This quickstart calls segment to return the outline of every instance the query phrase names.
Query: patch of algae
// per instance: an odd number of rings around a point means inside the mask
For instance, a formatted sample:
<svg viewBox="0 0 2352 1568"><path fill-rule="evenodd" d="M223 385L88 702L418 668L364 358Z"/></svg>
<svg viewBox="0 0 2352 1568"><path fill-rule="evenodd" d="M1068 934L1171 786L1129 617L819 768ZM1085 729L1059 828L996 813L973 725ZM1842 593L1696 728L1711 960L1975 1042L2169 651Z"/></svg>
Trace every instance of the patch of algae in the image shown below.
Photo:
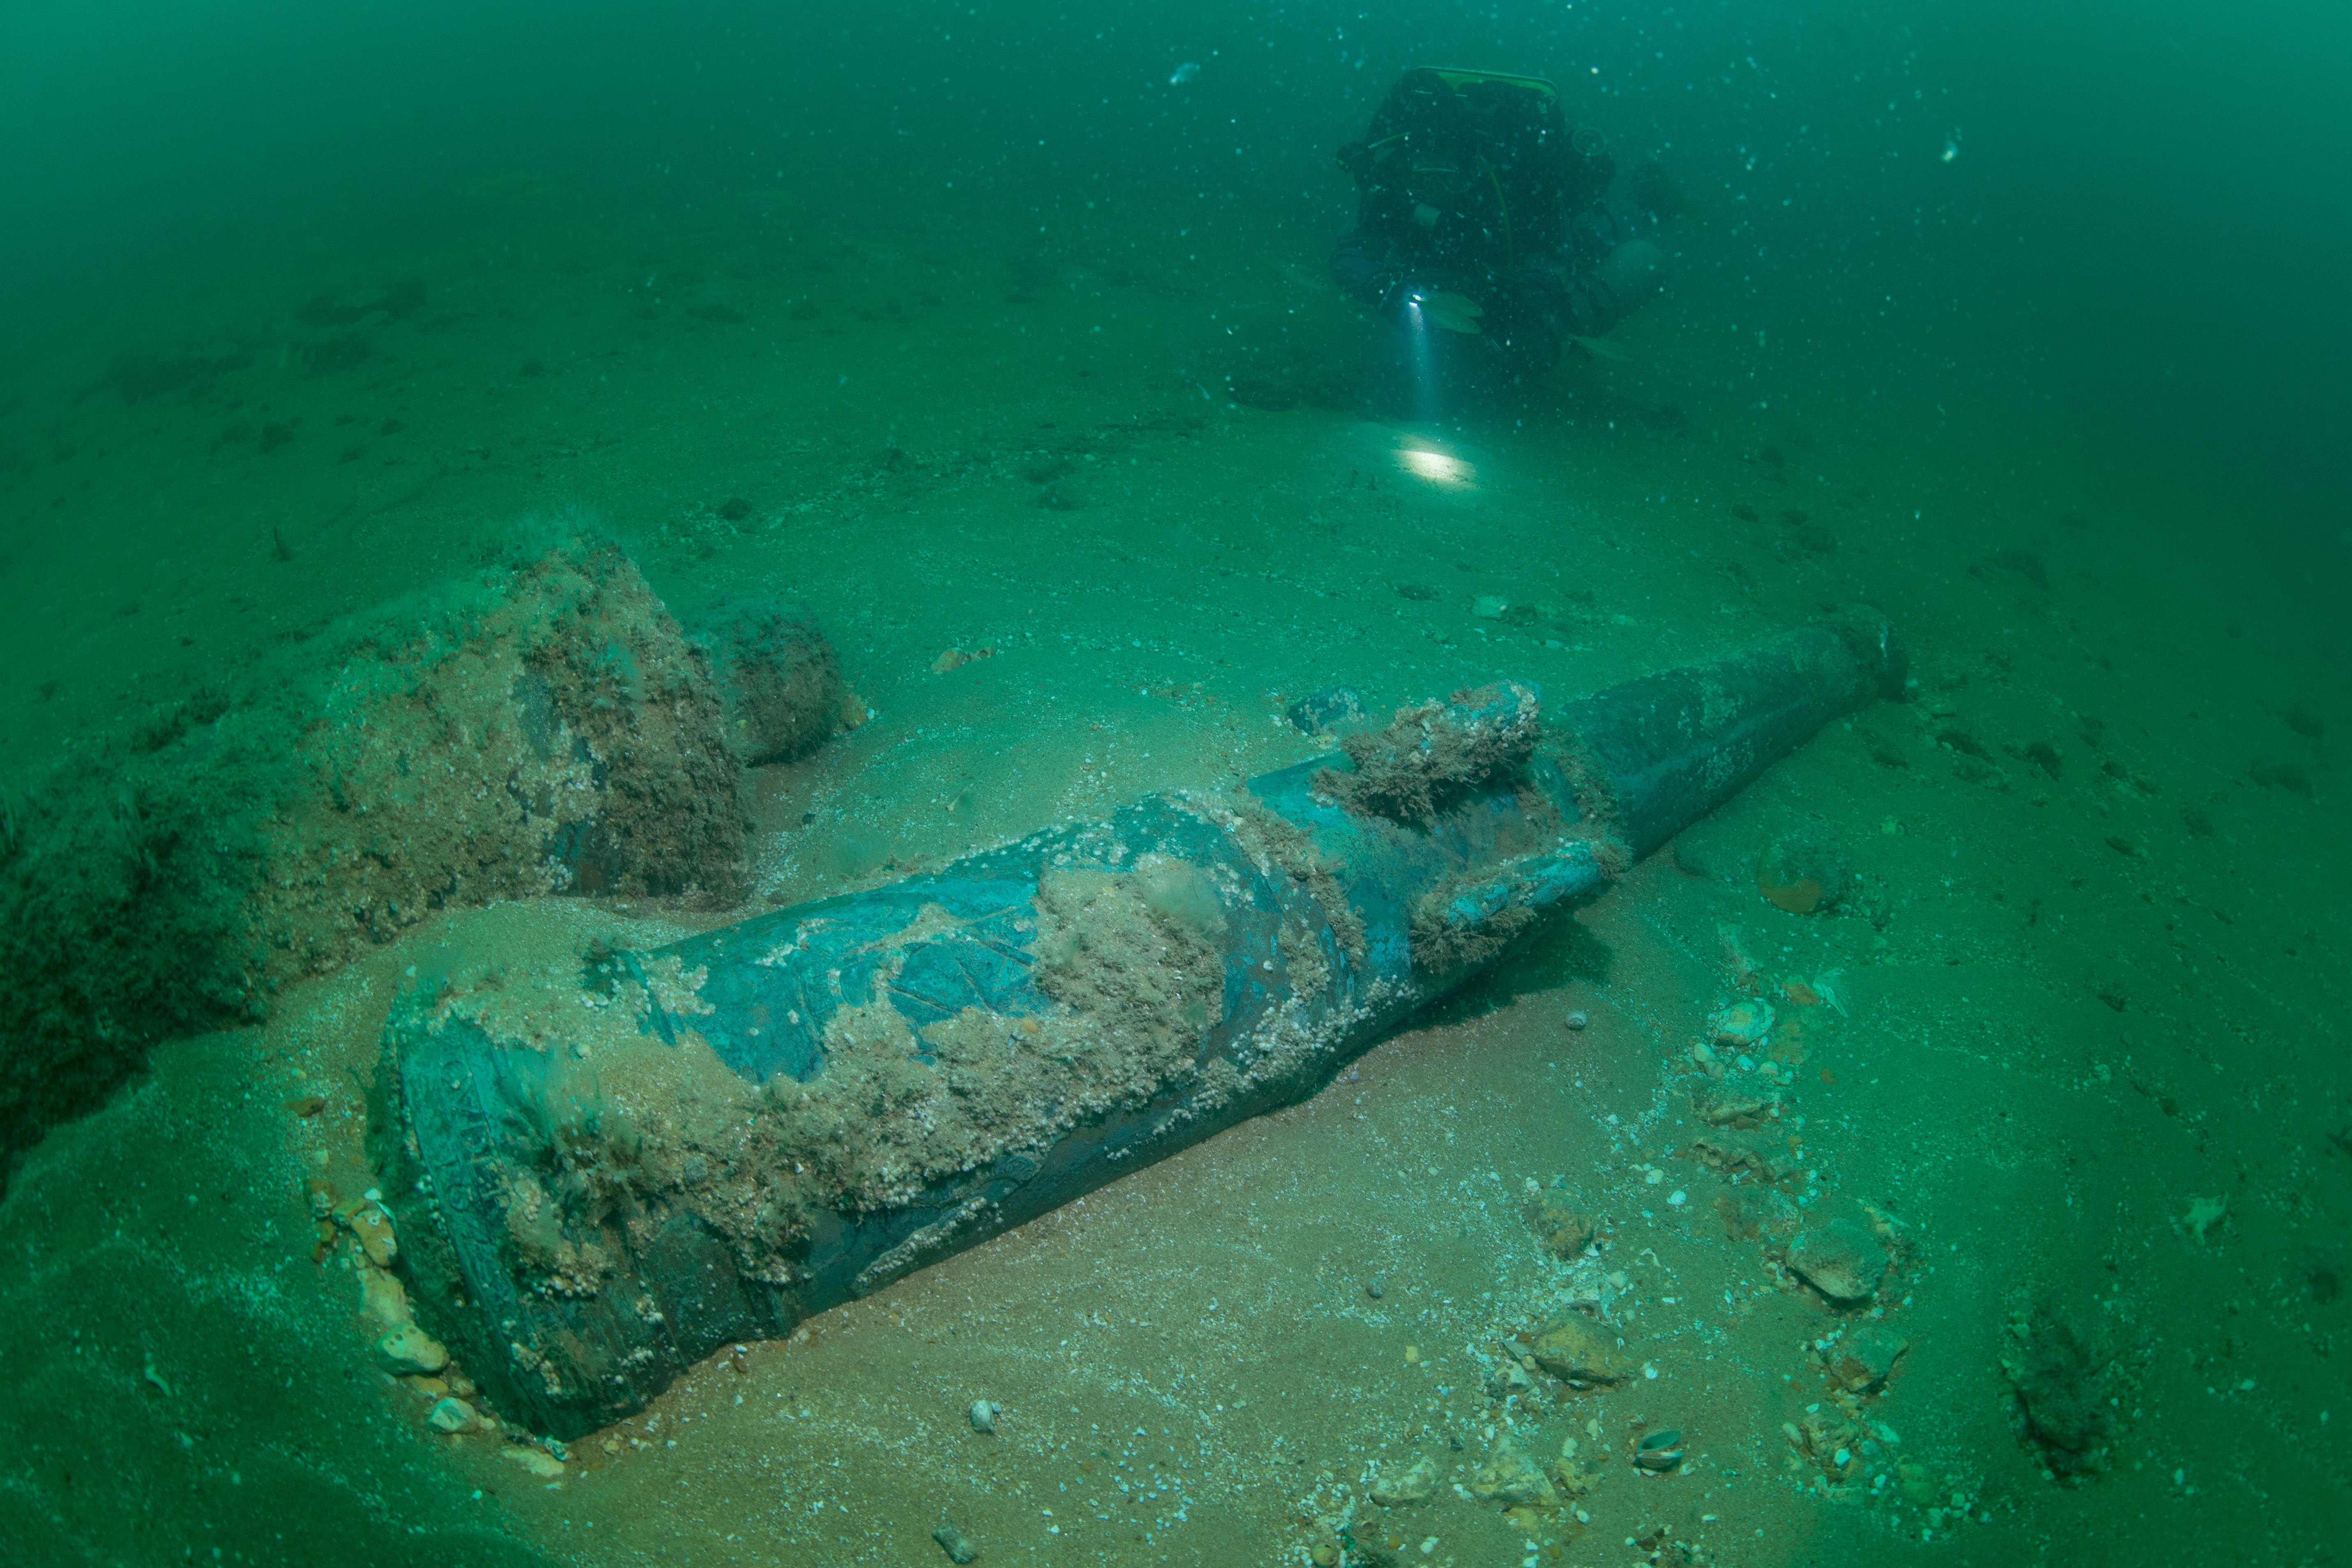
<svg viewBox="0 0 2352 1568"><path fill-rule="evenodd" d="M1390 725L1379 731L1351 735L1342 742L1351 770L1323 769L1315 776L1316 788L1351 812L1412 825L1431 822L1445 805L1471 791L1517 775L1528 763L1540 731L1540 704L1530 689L1504 681L1479 689L1456 691L1447 700L1399 709Z"/></svg>

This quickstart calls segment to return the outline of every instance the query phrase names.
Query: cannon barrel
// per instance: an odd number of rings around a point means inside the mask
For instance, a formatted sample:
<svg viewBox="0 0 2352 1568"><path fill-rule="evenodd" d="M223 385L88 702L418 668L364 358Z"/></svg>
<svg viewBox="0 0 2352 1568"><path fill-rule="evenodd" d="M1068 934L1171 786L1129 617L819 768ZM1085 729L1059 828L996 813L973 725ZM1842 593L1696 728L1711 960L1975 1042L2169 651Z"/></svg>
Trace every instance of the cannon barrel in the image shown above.
<svg viewBox="0 0 2352 1568"><path fill-rule="evenodd" d="M1831 719L1903 689L1903 651L1882 616L1856 609L1720 658L1628 681L1545 713L1532 686L1508 681L1400 711L1387 729L1349 736L1342 752L1255 778L1229 795L1150 795L1096 822L1059 826L882 887L775 910L656 950L591 950L574 984L534 988L451 972L423 976L388 1017L379 1153L415 1307L507 1417L562 1438L633 1414L695 1363L729 1342L770 1337L1249 1118L1304 1098L1408 1016L1733 795Z"/></svg>

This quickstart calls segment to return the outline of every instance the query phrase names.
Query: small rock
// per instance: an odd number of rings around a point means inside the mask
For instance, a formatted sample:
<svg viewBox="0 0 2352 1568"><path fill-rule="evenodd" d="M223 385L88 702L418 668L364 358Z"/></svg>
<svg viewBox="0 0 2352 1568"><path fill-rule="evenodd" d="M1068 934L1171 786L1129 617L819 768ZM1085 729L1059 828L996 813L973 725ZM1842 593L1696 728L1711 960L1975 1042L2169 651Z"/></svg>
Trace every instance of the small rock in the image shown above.
<svg viewBox="0 0 2352 1568"><path fill-rule="evenodd" d="M564 1463L539 1447L519 1445L510 1445L500 1450L502 1458L521 1467L530 1475L542 1479L561 1479L566 1473Z"/></svg>
<svg viewBox="0 0 2352 1568"><path fill-rule="evenodd" d="M379 1268L389 1268L398 1250L394 1229L389 1215L374 1203L368 1203L354 1210L351 1216L352 1228L369 1261Z"/></svg>
<svg viewBox="0 0 2352 1568"><path fill-rule="evenodd" d="M1711 1126L1751 1128L1778 1110L1780 1100L1776 1090L1757 1091L1733 1084L1714 1081L1694 1096L1693 1105L1701 1121Z"/></svg>
<svg viewBox="0 0 2352 1568"><path fill-rule="evenodd" d="M475 1431L480 1424L478 1413L465 1401L453 1397L441 1397L432 1407L427 1417L428 1423L436 1430L446 1434L457 1435Z"/></svg>
<svg viewBox="0 0 2352 1568"><path fill-rule="evenodd" d="M1627 1376L1626 1363L1615 1350L1580 1319L1571 1318L1559 1321L1538 1335L1532 1346L1533 1358L1544 1371L1573 1387L1583 1388L1612 1385Z"/></svg>
<svg viewBox="0 0 2352 1568"><path fill-rule="evenodd" d="M1857 1304L1874 1295L1890 1262L1876 1236L1864 1225L1845 1216L1836 1216L1800 1232L1790 1244L1785 1258L1786 1266L1825 1297L1838 1304Z"/></svg>
<svg viewBox="0 0 2352 1568"><path fill-rule="evenodd" d="M2112 1359L2101 1356L2070 1324L2041 1308L2010 1324L2011 1342L2000 1360L2016 1396L2021 1434L2032 1442L2050 1474L2073 1479L2105 1471L2111 1463L2115 1420L2105 1375Z"/></svg>
<svg viewBox="0 0 2352 1568"><path fill-rule="evenodd" d="M1745 1240L1759 1241L1793 1230L1804 1213L1783 1191L1753 1184L1727 1187L1715 1194L1712 1205L1723 1222L1727 1235Z"/></svg>
<svg viewBox="0 0 2352 1568"><path fill-rule="evenodd" d="M968 1419L972 1429L981 1435L994 1435L996 1419L1003 1412L1003 1406L987 1399L974 1399L969 1405L967 1411Z"/></svg>
<svg viewBox="0 0 2352 1568"><path fill-rule="evenodd" d="M1570 1031L1580 1031L1589 1026L1589 1015L1581 1009L1572 1011L1566 1016L1565 1026Z"/></svg>
<svg viewBox="0 0 2352 1568"><path fill-rule="evenodd" d="M1743 1170L1773 1185L1793 1178L1801 1167L1789 1151L1787 1135L1720 1128L1698 1135L1689 1147L1693 1156L1713 1172L1727 1177Z"/></svg>
<svg viewBox="0 0 2352 1568"><path fill-rule="evenodd" d="M1562 1496L1571 1506L1589 1496L1597 1489L1600 1479L1599 1466L1562 1457L1553 1461L1553 1476ZM1574 1514L1579 1523L1589 1522L1590 1516L1579 1507Z"/></svg>
<svg viewBox="0 0 2352 1568"><path fill-rule="evenodd" d="M957 1527L944 1523L932 1532L932 1537L951 1563L961 1565L976 1562L982 1555L981 1547Z"/></svg>
<svg viewBox="0 0 2352 1568"><path fill-rule="evenodd" d="M1565 1190L1549 1188L1528 1201L1523 1215L1546 1251L1565 1259L1580 1256L1593 1240L1596 1226Z"/></svg>
<svg viewBox="0 0 2352 1568"><path fill-rule="evenodd" d="M1806 1411L1798 1422L1784 1423L1783 1429L1791 1443L1825 1471L1840 1478L1853 1465L1853 1451L1865 1438L1862 1428L1832 1407L1819 1407Z"/></svg>
<svg viewBox="0 0 2352 1568"><path fill-rule="evenodd" d="M1359 1519L1349 1522L1339 1533L1344 1550L1338 1559L1355 1568L1401 1568L1410 1545L1398 1529L1378 1519Z"/></svg>
<svg viewBox="0 0 2352 1568"><path fill-rule="evenodd" d="M1488 1373L1484 1384L1485 1390L1491 1398L1505 1399L1516 1394L1532 1394L1537 1386L1525 1368L1516 1362L1503 1362Z"/></svg>
<svg viewBox="0 0 2352 1568"><path fill-rule="evenodd" d="M1292 702L1286 710L1289 722L1300 731L1309 734L1320 733L1343 721L1362 718L1365 710L1360 694L1354 687L1335 685L1321 689Z"/></svg>
<svg viewBox="0 0 2352 1568"><path fill-rule="evenodd" d="M1371 1299L1380 1300L1384 1296L1384 1281L1379 1277L1375 1276L1368 1279L1365 1284L1366 1294Z"/></svg>
<svg viewBox="0 0 2352 1568"><path fill-rule="evenodd" d="M1744 1050L1759 1045L1769 1033L1776 1016L1773 1007L1761 1001L1742 1001L1722 1010L1710 1018L1708 1027L1713 1043Z"/></svg>
<svg viewBox="0 0 2352 1568"><path fill-rule="evenodd" d="M1778 840L1766 850L1758 864L1758 886L1760 896L1779 909L1796 914L1824 912L1837 907L1851 889L1854 876L1841 848L1825 835L1810 831L1793 834Z"/></svg>
<svg viewBox="0 0 2352 1568"><path fill-rule="evenodd" d="M391 1329L411 1324L413 1318L404 1287L397 1276L383 1270L369 1268L360 1270L361 1303L360 1311L364 1318L384 1329Z"/></svg>
<svg viewBox="0 0 2352 1568"><path fill-rule="evenodd" d="M390 1330L375 1342L374 1350L379 1364L396 1375L438 1373L449 1363L448 1351L413 1323L404 1323Z"/></svg>
<svg viewBox="0 0 2352 1568"><path fill-rule="evenodd" d="M1895 1365L1911 1346L1907 1338L1883 1323L1865 1321L1855 1326L1822 1353L1828 1373L1847 1390L1856 1394L1874 1393L1884 1385Z"/></svg>
<svg viewBox="0 0 2352 1568"><path fill-rule="evenodd" d="M1382 1477L1370 1487L1370 1496L1375 1502L1385 1508L1418 1505L1433 1495L1439 1479L1439 1469L1432 1458L1423 1455L1402 1475Z"/></svg>
<svg viewBox="0 0 2352 1568"><path fill-rule="evenodd" d="M1474 1472L1467 1489L1480 1500L1500 1501L1509 1507L1549 1506L1557 1501L1557 1494L1540 1467L1507 1436L1498 1441L1491 1458Z"/></svg>

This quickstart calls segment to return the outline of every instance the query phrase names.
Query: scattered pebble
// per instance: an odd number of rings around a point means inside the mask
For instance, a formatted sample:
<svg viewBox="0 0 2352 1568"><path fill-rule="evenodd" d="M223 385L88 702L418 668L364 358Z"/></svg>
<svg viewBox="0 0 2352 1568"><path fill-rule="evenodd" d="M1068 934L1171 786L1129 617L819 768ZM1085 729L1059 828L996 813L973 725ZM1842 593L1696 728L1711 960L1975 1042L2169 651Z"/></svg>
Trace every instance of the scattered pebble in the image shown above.
<svg viewBox="0 0 2352 1568"><path fill-rule="evenodd" d="M520 1445L509 1445L501 1450L501 1458L522 1467L529 1474L542 1479L561 1479L566 1473L564 1463L539 1447Z"/></svg>
<svg viewBox="0 0 2352 1568"><path fill-rule="evenodd" d="M1626 1363L1614 1349L1580 1318L1571 1318L1557 1322L1535 1339L1530 1352L1541 1369L1573 1387L1606 1386L1622 1381L1627 1374Z"/></svg>
<svg viewBox="0 0 2352 1568"><path fill-rule="evenodd" d="M1789 1245L1785 1259L1787 1267L1832 1302L1850 1305L1866 1300L1875 1294L1890 1262L1877 1237L1867 1226L1845 1215L1837 1215L1798 1233Z"/></svg>
<svg viewBox="0 0 2352 1568"><path fill-rule="evenodd" d="M1710 1126L1751 1128L1778 1111L1780 1102L1778 1091L1716 1081L1694 1095L1693 1105L1701 1121Z"/></svg>
<svg viewBox="0 0 2352 1568"><path fill-rule="evenodd" d="M352 1211L350 1221L352 1228L369 1261L379 1268L388 1268L398 1252L394 1226L390 1216L373 1201Z"/></svg>
<svg viewBox="0 0 2352 1568"><path fill-rule="evenodd" d="M1321 689L1292 702L1285 712L1293 727L1305 733L1318 734L1348 721L1362 718L1365 710L1360 694L1356 689L1342 684Z"/></svg>
<svg viewBox="0 0 2352 1568"><path fill-rule="evenodd" d="M1507 1399L1516 1394L1532 1394L1536 1390L1536 1384L1524 1366L1515 1361L1507 1361L1496 1365L1487 1375L1484 1386L1488 1396L1499 1399Z"/></svg>
<svg viewBox="0 0 2352 1568"><path fill-rule="evenodd" d="M1771 1029L1777 1015L1769 1004L1757 999L1735 1004L1715 1014L1709 1021L1708 1027L1713 1043L1743 1049L1761 1044Z"/></svg>
<svg viewBox="0 0 2352 1568"><path fill-rule="evenodd" d="M944 1523L932 1532L932 1537L951 1563L961 1565L976 1562L982 1554L980 1547L953 1524Z"/></svg>
<svg viewBox="0 0 2352 1568"><path fill-rule="evenodd" d="M1757 881L1759 896L1777 908L1793 914L1811 914L1833 910L1846 898L1854 882L1853 873L1842 850L1832 838L1818 831L1801 831L1775 841L1759 859Z"/></svg>
<svg viewBox="0 0 2352 1568"><path fill-rule="evenodd" d="M1596 1227L1573 1195L1565 1189L1556 1188L1539 1191L1528 1201L1522 1215L1546 1251L1564 1259L1580 1256L1595 1238Z"/></svg>
<svg viewBox="0 0 2352 1568"><path fill-rule="evenodd" d="M1907 1338L1882 1322L1862 1321L1822 1350L1822 1362L1830 1375L1849 1391L1858 1394L1874 1393L1885 1384L1897 1363L1911 1346Z"/></svg>
<svg viewBox="0 0 2352 1568"><path fill-rule="evenodd" d="M1384 1294L1384 1281L1381 1277L1375 1276L1366 1281L1365 1289L1368 1296L1374 1300L1381 1299Z"/></svg>
<svg viewBox="0 0 2352 1568"><path fill-rule="evenodd" d="M379 1363L396 1375L438 1373L450 1363L447 1350L413 1323L404 1323L389 1330L375 1342L374 1350Z"/></svg>
<svg viewBox="0 0 2352 1568"><path fill-rule="evenodd" d="M361 1315L386 1330L414 1323L404 1286L395 1275L378 1269L360 1269Z"/></svg>
<svg viewBox="0 0 2352 1568"><path fill-rule="evenodd" d="M1393 1568L1402 1563L1409 1544L1405 1537L1393 1527L1379 1520L1360 1518L1348 1523L1339 1532L1339 1545L1332 1548L1329 1557L1316 1556L1318 1568L1344 1562L1350 1564L1362 1563L1368 1568Z"/></svg>
<svg viewBox="0 0 2352 1568"><path fill-rule="evenodd" d="M1468 1487L1471 1493L1481 1500L1501 1501L1507 1507L1547 1507L1557 1502L1557 1495L1540 1466L1519 1448L1512 1438L1505 1436L1496 1444L1491 1458L1474 1472Z"/></svg>
<svg viewBox="0 0 2352 1568"><path fill-rule="evenodd" d="M432 1407L427 1417L428 1423L436 1430L446 1434L457 1435L475 1431L481 1425L478 1414L467 1402L453 1397L441 1397Z"/></svg>
<svg viewBox="0 0 2352 1568"><path fill-rule="evenodd" d="M1003 1405L982 1398L971 1401L967 1409L968 1419L972 1429L981 1435L994 1435L996 1418L1003 1413Z"/></svg>
<svg viewBox="0 0 2352 1568"><path fill-rule="evenodd" d="M994 657L996 649L991 647L970 651L958 647L950 647L937 658L930 667L933 673L941 674L948 673L969 663Z"/></svg>
<svg viewBox="0 0 2352 1568"><path fill-rule="evenodd" d="M1385 1508L1418 1505L1433 1495L1439 1479L1439 1470L1433 1459L1424 1455L1401 1475L1384 1476L1370 1487L1370 1496L1375 1502Z"/></svg>
<svg viewBox="0 0 2352 1568"><path fill-rule="evenodd" d="M1694 1139L1689 1151L1703 1165L1726 1177L1744 1170L1774 1185L1796 1176L1801 1167L1789 1150L1785 1137L1774 1137L1763 1131L1746 1131L1727 1128L1709 1130Z"/></svg>

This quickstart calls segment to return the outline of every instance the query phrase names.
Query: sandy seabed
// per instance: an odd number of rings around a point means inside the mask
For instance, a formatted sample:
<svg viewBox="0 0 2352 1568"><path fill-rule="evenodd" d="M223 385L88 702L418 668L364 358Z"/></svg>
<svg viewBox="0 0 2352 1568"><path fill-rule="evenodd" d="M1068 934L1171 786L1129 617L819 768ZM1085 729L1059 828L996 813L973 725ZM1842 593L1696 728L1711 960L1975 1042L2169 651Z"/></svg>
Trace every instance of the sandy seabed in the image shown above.
<svg viewBox="0 0 2352 1568"><path fill-rule="evenodd" d="M290 277L0 405L9 786L332 620L583 527L617 537L678 611L746 589L806 599L873 720L803 763L757 771L752 879L761 906L860 887L1160 788L1213 788L1313 754L1284 705L1343 679L1380 710L1505 676L1566 695L1723 649L1858 597L1886 610L1913 647L1916 689L1832 729L1587 909L1298 1107L1244 1127L772 1342L714 1361L545 1478L483 1437L432 1433L424 1395L371 1366L346 1251L315 1252L304 1180L357 1172L383 1011L404 969L436 949L675 935L712 919L649 902L542 901L446 914L283 998L268 1026L163 1047L150 1076L32 1152L0 1202L0 1477L19 1562L929 1563L949 1521L995 1563L1307 1563L1361 1519L1407 1563L2327 1562L2345 1510L2347 1161L2340 888L2351 858L2331 804L2343 632L2304 626L2190 552L2147 544L2194 530L1992 410L1922 421L1857 359L1770 368L1716 356L1696 283L1520 398L1415 433L1355 405L1366 327L1320 277L1320 235L1236 217L1174 248L1141 214L1064 235L797 223L751 198L637 236L518 213L505 235L331 276ZM1826 1367L1856 1321L1795 1287L1706 1160L1691 1047L1746 984L1772 998L1791 1193L1875 1206L1903 1237L1875 1306L1907 1346L1883 1391L1842 1404ZM1575 1286L1522 1217L1530 1187L1569 1192L1596 1221L1623 1383L1511 1393L1495 1373ZM1858 878L1841 908L1801 916L1759 897L1758 861L1790 833L1833 841ZM1519 1513L1463 1492L1501 1445L1594 1463L1584 1497ZM2093 1473L2062 1479L2020 1424L2019 1387L2063 1397ZM1382 1510L1368 1489L1428 1455L1441 1477L1427 1502ZM1665 1426L1685 1435L1678 1471L1641 1473L1628 1444Z"/></svg>

